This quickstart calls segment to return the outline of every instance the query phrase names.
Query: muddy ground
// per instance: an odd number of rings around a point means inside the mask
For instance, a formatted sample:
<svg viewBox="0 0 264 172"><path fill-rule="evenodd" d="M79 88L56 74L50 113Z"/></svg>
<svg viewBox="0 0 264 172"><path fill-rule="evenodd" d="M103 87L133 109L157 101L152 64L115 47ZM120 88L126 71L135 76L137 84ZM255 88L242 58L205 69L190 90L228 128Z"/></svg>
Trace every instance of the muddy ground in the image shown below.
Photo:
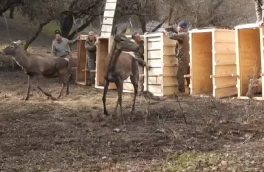
<svg viewBox="0 0 264 172"><path fill-rule="evenodd" d="M14 72L0 72L0 171L136 171L262 171L264 167L264 136L263 113L264 109L263 102L258 101L238 100L232 98L219 100L207 97L195 97L183 96L179 97L179 101L186 116L188 124L186 125L182 117L182 112L176 99L172 98L166 98L159 100L149 99L142 96L137 99L135 116L130 114L130 109L132 98L131 94L124 94L124 113L126 117L126 126L123 125L118 114L113 118L103 116L102 101L102 91L93 88L71 85L70 95L57 101L50 101L35 88L32 92L31 99L26 102L21 100L25 95L27 84L25 75L19 71ZM60 85L54 80L37 79L42 86L53 94L58 94ZM111 91L108 96L107 103L110 113L114 115L114 107L116 99L116 93Z"/></svg>

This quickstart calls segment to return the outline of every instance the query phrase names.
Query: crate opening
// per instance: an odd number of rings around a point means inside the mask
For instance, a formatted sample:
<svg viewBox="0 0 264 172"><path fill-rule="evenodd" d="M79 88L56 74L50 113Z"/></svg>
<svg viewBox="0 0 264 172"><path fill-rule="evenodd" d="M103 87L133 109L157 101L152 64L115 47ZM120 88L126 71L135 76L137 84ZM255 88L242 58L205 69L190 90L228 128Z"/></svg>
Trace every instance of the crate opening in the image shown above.
<svg viewBox="0 0 264 172"><path fill-rule="evenodd" d="M201 94L210 95L213 93L213 85L212 80L210 77L212 74L212 32L202 32L200 33L192 33L191 39L192 43L191 51L192 51L191 61L192 65L191 74L191 91L193 95Z"/></svg>
<svg viewBox="0 0 264 172"><path fill-rule="evenodd" d="M100 87L100 86L104 86L105 79L105 75L107 68L108 63L109 61L108 57L109 47L109 38L99 38L98 40L97 53L96 70L96 85Z"/></svg>
<svg viewBox="0 0 264 172"><path fill-rule="evenodd" d="M240 82L240 87L241 87L240 91L240 95L245 97L248 90L249 80L252 77L258 77L261 72L261 56L260 39L259 28L250 28L248 29L242 29L238 31L239 45L239 54ZM256 95L256 97L262 97L262 95Z"/></svg>

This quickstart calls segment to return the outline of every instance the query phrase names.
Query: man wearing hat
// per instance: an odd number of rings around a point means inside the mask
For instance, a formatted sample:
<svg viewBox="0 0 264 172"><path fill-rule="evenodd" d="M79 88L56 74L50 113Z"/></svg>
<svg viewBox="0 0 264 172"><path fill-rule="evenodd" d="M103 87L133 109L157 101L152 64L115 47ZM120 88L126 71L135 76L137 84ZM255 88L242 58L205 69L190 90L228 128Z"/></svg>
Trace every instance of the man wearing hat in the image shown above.
<svg viewBox="0 0 264 172"><path fill-rule="evenodd" d="M175 51L176 53L176 57L178 60L178 64L179 64L177 73L178 87L179 92L185 92L185 80L184 75L189 74L190 70L189 64L190 60L189 51L189 39L188 28L189 26L187 21L186 21L183 20L178 23L177 32L178 33L173 32L169 32L169 35L170 39L173 39L177 41L176 43L176 47ZM187 83L188 86L190 82L190 80L189 79L190 78L186 79Z"/></svg>
<svg viewBox="0 0 264 172"><path fill-rule="evenodd" d="M254 0L255 4L256 15L257 19L257 23L261 26L263 25L264 21L264 13L263 15L264 9L263 2L264 0Z"/></svg>
<svg viewBox="0 0 264 172"><path fill-rule="evenodd" d="M95 72L94 72L96 68L96 45L97 45L95 33L92 31L91 30L88 34L88 35L87 39L85 43L85 47L87 50L88 65L88 69L90 73L89 75L90 77L90 81L89 85L94 84L95 82Z"/></svg>

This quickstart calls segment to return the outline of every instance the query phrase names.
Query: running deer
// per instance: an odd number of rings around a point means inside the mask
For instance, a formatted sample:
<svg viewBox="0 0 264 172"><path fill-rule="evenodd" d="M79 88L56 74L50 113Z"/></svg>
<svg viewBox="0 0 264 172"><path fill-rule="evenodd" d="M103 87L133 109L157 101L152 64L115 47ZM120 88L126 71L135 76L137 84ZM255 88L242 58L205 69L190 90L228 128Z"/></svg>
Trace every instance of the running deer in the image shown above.
<svg viewBox="0 0 264 172"><path fill-rule="evenodd" d="M70 94L69 93L69 80L71 75L70 68L70 58L66 58L50 56L32 55L29 54L24 50L23 45L21 40L14 42L10 45L5 48L2 53L5 55L11 55L14 60L24 71L28 76L28 83L27 94L24 100L28 100L29 98L31 87L31 80L33 76L40 75L41 75L48 78L60 77L59 78L62 83L62 87L59 94L57 98L53 97L50 93L46 92L39 86L36 87L44 94L53 100L55 100L61 97L65 86L67 87L66 91L66 95Z"/></svg>

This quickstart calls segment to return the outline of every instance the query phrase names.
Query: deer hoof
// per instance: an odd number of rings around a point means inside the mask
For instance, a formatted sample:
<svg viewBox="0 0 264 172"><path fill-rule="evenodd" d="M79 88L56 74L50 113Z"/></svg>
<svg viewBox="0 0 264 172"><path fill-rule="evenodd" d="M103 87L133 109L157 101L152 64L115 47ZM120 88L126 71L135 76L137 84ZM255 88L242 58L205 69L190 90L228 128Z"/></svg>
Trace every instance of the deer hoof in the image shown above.
<svg viewBox="0 0 264 172"><path fill-rule="evenodd" d="M22 100L27 101L29 100L29 97L27 97Z"/></svg>
<svg viewBox="0 0 264 172"><path fill-rule="evenodd" d="M105 109L104 114L107 116L109 116L109 114Z"/></svg>

